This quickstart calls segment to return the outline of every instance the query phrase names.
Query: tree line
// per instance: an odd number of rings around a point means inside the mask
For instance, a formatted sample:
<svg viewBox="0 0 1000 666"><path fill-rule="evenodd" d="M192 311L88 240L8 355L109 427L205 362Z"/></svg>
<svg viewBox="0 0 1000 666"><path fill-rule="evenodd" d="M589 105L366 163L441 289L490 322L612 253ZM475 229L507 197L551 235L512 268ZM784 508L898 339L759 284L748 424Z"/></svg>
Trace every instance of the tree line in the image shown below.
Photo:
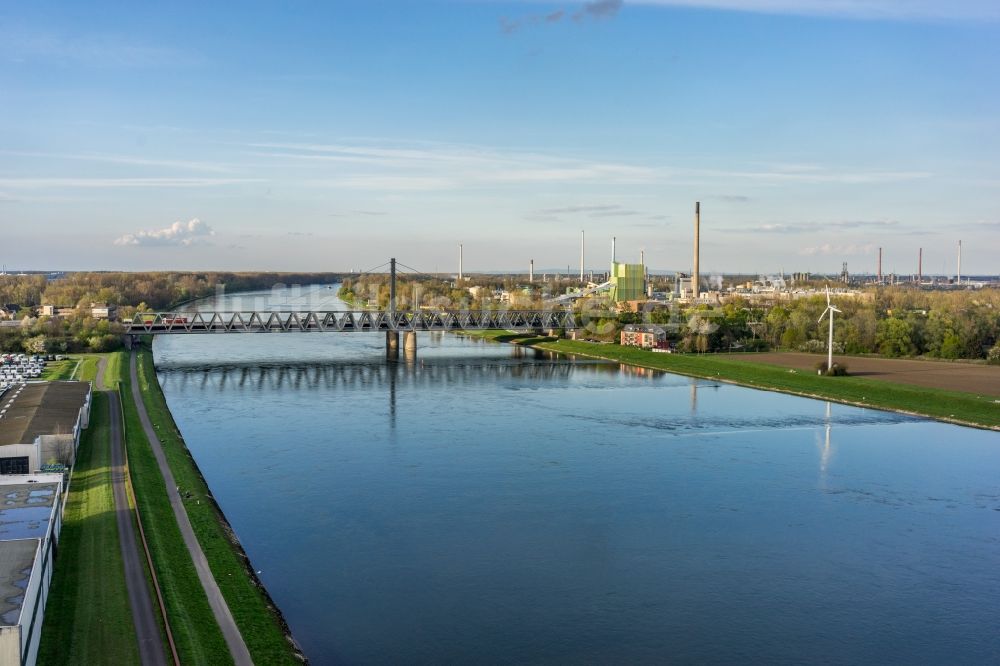
<svg viewBox="0 0 1000 666"><path fill-rule="evenodd" d="M925 357L947 359L984 359L1000 364L1000 289L936 291L902 286L870 288L854 295L833 295L833 303L842 311L836 315L834 330L834 352L840 354L877 354L888 357ZM578 300L579 322L588 338L614 341L625 324L657 325L665 331L667 338L678 350L696 352L788 350L820 353L826 351L828 331L826 320L818 322L826 306L826 296L821 292L813 296L791 300L775 299L766 302L733 295L716 305L647 302L639 312L619 312L601 298ZM415 307L474 308L490 309L502 306L491 298L493 289L505 289L513 295L510 307L542 308L546 298L564 291L565 284L538 285L526 291L512 279L484 276L467 279L463 289L446 280L407 277L397 281L397 306L401 311ZM386 276L372 275L343 281L340 296L350 303L386 307L390 296ZM475 295L470 294L469 286L484 288Z"/></svg>
<svg viewBox="0 0 1000 666"><path fill-rule="evenodd" d="M16 315L20 325L0 327L0 351L22 350L33 353L107 351L121 347L123 327L117 322L92 318L90 308L92 302L118 306L120 317L127 318L137 311L174 309L182 303L215 295L220 290L231 293L269 289L278 284L327 284L337 282L340 276L327 273L201 272L79 272L52 279L42 275L0 275L0 305L18 305L22 310ZM43 304L75 309L71 315L58 317L38 316L38 310Z"/></svg>

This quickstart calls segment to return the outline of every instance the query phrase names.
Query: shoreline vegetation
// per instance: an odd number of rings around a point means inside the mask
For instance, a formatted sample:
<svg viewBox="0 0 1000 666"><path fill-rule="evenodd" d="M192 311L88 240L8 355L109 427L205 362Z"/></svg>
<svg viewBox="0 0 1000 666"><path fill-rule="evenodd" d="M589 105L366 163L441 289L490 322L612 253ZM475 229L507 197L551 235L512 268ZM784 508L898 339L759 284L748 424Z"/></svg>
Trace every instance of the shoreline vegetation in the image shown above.
<svg viewBox="0 0 1000 666"><path fill-rule="evenodd" d="M1000 431L1000 406L994 398L970 393L925 388L852 376L828 377L763 363L716 357L712 355L655 353L642 349L617 345L567 340L532 334L520 334L507 331L464 332L468 337L478 337L496 342L516 344L557 353L606 360L628 365L728 383L756 389L767 390L862 407L880 409L929 418L958 425Z"/></svg>

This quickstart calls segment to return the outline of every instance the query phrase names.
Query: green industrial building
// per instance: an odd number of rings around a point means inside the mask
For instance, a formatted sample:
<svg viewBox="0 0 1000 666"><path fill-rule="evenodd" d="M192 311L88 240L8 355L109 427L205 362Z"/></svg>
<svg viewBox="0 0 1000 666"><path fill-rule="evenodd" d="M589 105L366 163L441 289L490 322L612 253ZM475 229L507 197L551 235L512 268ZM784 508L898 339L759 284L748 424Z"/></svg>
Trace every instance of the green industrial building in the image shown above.
<svg viewBox="0 0 1000 666"><path fill-rule="evenodd" d="M646 297L645 268L643 264L631 264L612 262L611 279L612 284L610 293L613 301L618 302L643 299Z"/></svg>

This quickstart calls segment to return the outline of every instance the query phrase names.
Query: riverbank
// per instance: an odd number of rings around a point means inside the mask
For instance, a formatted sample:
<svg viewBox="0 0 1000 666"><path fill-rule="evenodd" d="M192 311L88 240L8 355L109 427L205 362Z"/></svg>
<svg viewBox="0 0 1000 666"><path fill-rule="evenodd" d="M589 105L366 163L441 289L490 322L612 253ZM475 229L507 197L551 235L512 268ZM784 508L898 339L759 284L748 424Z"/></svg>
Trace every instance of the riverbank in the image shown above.
<svg viewBox="0 0 1000 666"><path fill-rule="evenodd" d="M304 659L292 640L287 624L256 575L236 536L210 491L171 415L156 378L151 351L144 349L138 352L138 382L145 409L158 436L171 472L184 500L184 508L216 582L255 663L301 663ZM165 539L160 542L164 552L173 551L169 560L181 563L180 567L163 567L179 586L189 588L186 598L203 621L189 627L194 634L204 633L208 624L208 656L218 652L218 626L207 610L204 592L198 593L189 589L199 585L186 552L181 553ZM155 465L148 442L138 427L129 431L137 433L139 462L148 468ZM158 511L176 529L165 490L153 488L152 493ZM190 569L191 579L183 574ZM148 476L155 476L150 468ZM127 417L131 410L126 406Z"/></svg>
<svg viewBox="0 0 1000 666"><path fill-rule="evenodd" d="M992 396L905 385L853 376L827 377L768 364L707 355L657 353L637 348L559 339L499 331L486 331L468 335L496 341L524 345L559 353L582 356L755 388L926 417L959 425L1000 431L1000 405Z"/></svg>

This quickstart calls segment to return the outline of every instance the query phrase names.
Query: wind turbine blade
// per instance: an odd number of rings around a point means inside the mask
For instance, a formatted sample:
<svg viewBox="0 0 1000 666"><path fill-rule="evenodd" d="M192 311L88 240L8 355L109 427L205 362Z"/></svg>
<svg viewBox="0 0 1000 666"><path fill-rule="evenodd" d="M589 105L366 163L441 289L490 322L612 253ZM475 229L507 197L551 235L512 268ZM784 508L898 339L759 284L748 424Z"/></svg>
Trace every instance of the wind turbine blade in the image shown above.
<svg viewBox="0 0 1000 666"><path fill-rule="evenodd" d="M827 284L826 291L826 296L828 307L832 306L831 305L830 292L829 287Z"/></svg>
<svg viewBox="0 0 1000 666"><path fill-rule="evenodd" d="M820 323L824 319L826 315L829 310L824 310L824 311L821 315L821 316L817 321L817 323Z"/></svg>
<svg viewBox="0 0 1000 666"><path fill-rule="evenodd" d="M837 308L833 306L831 306L828 308L834 312L841 313L843 312Z"/></svg>

